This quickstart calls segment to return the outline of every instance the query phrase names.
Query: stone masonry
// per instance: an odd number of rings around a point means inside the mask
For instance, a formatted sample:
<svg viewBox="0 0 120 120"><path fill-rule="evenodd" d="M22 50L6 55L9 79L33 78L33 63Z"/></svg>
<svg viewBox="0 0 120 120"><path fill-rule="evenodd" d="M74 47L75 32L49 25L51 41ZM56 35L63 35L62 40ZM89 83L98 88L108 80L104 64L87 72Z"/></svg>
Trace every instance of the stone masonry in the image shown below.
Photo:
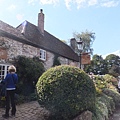
<svg viewBox="0 0 120 120"><path fill-rule="evenodd" d="M23 43L10 39L4 37L0 37L0 48L2 52L3 48L5 53L6 51L7 56L6 54L7 58L3 60L2 59L0 55L0 63L4 61L4 63L10 62L14 60L14 58L15 58L20 55L32 58L35 57L39 57L40 55L40 48L37 48ZM54 54L48 51L46 51L46 61L43 61L44 66L47 70L49 68L53 65L54 55ZM60 63L63 64L68 64L73 65L73 62L76 67L77 65L77 63L75 63L72 61L62 57L59 57Z"/></svg>

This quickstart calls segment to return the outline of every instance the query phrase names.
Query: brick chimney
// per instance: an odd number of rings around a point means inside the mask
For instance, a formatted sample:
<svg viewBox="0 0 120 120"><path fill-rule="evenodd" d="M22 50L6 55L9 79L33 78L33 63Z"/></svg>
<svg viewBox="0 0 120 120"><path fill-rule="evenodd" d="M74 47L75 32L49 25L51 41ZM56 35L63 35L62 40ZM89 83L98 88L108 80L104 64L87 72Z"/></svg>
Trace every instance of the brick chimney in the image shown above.
<svg viewBox="0 0 120 120"><path fill-rule="evenodd" d="M44 36L44 16L43 11L44 10L40 9L40 13L38 15L38 28L41 34Z"/></svg>
<svg viewBox="0 0 120 120"><path fill-rule="evenodd" d="M71 48L75 51L76 45L76 39L75 38L71 38L70 40L70 44Z"/></svg>

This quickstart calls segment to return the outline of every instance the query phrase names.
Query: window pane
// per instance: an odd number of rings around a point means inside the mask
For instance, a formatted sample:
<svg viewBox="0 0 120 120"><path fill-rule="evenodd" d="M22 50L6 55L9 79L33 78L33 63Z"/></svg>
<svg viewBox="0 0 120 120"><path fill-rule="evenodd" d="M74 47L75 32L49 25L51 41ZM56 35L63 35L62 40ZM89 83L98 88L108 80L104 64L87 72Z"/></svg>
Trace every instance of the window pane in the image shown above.
<svg viewBox="0 0 120 120"><path fill-rule="evenodd" d="M9 65L4 64L6 65L2 64L0 64L0 79L4 79L7 73L8 73L8 69Z"/></svg>
<svg viewBox="0 0 120 120"><path fill-rule="evenodd" d="M41 49L40 50L40 59L42 60L46 60L46 51Z"/></svg>

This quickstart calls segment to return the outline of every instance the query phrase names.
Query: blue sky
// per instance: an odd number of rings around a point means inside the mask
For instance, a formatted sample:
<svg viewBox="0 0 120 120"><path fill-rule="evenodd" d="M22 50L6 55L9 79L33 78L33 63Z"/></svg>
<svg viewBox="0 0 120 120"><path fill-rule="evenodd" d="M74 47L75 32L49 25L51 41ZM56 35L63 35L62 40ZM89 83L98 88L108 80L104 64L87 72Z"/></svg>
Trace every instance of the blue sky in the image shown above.
<svg viewBox="0 0 120 120"><path fill-rule="evenodd" d="M80 32L85 32L87 30L95 33L96 38L92 46L94 50L92 54L105 55L112 53L115 53L119 55L120 55L120 4L120 0L18 0L0 0L0 20L7 23L12 26L16 27L24 21L26 20L34 24L35 25L37 25L38 14L40 11L40 9L43 9L43 13L45 14L45 30L47 31L56 37L62 40L66 40L67 42L73 37L73 33L75 32L82 33Z"/></svg>

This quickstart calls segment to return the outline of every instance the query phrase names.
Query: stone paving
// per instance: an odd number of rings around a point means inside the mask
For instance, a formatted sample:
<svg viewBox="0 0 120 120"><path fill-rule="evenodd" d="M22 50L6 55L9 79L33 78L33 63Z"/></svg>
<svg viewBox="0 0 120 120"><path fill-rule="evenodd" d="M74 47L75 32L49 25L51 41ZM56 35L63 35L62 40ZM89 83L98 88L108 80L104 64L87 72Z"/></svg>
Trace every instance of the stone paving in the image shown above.
<svg viewBox="0 0 120 120"><path fill-rule="evenodd" d="M41 107L40 106L37 101L31 101L33 102L26 103L19 105L16 106L17 112L16 111L16 116L15 117L11 116L7 119L8 120L44 120L44 117L41 115L46 114L48 114L46 110ZM0 120L6 120L5 118L1 117L3 116L1 115L5 113L5 108L0 108Z"/></svg>
<svg viewBox="0 0 120 120"><path fill-rule="evenodd" d="M0 108L0 120L45 120L45 117L47 117L49 113L48 111L47 111L39 105L37 101L31 101L33 102L26 103L19 105L16 106L17 110L16 115L15 117L10 116L8 119L3 118L2 115L3 113L4 115L5 109L6 108ZM120 107L118 107L115 111L113 115L108 119L110 120L120 120Z"/></svg>

